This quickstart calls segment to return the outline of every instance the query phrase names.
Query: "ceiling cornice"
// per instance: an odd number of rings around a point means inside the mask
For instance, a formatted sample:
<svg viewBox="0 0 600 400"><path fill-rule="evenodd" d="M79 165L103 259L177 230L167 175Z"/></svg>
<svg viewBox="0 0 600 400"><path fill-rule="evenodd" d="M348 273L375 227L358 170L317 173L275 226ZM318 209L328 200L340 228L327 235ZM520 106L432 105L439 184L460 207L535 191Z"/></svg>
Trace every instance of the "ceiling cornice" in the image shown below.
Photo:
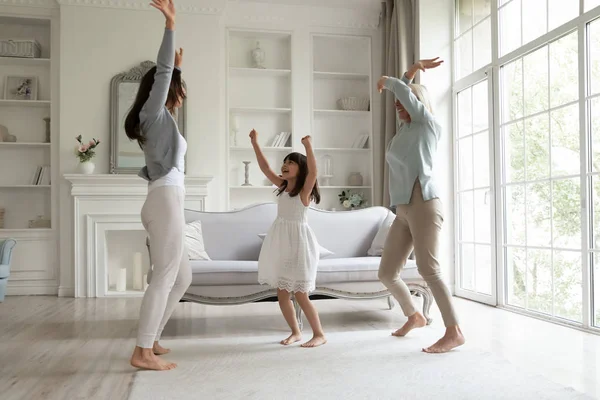
<svg viewBox="0 0 600 400"><path fill-rule="evenodd" d="M61 0L55 0L62 6L80 6L106 8L113 8L133 10L152 10L148 0ZM189 14L201 14L216 15L221 14L226 4L226 0L178 0L176 3L177 12ZM29 1L27 0L18 0L21 1ZM0 0L1 1L8 1L6 0Z"/></svg>
<svg viewBox="0 0 600 400"><path fill-rule="evenodd" d="M27 7L46 8L51 9L58 8L57 0L0 0L0 6L18 6Z"/></svg>

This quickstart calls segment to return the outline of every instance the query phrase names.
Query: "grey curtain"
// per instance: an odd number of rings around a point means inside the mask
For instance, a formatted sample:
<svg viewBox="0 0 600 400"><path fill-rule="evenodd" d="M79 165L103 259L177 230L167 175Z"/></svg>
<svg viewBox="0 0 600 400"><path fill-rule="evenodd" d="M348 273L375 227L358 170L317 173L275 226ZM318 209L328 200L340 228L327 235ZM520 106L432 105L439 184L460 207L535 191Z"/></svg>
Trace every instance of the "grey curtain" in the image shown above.
<svg viewBox="0 0 600 400"><path fill-rule="evenodd" d="M382 5L384 30L383 51L383 75L399 77L415 62L416 44L418 40L417 29L418 25L417 12L417 0L385 0ZM380 168L382 180L380 197L382 206L390 206L388 178L389 173L385 157L386 148L396 132L396 114L394 106L394 96L386 90L382 103L381 136L379 154L381 154L378 167Z"/></svg>

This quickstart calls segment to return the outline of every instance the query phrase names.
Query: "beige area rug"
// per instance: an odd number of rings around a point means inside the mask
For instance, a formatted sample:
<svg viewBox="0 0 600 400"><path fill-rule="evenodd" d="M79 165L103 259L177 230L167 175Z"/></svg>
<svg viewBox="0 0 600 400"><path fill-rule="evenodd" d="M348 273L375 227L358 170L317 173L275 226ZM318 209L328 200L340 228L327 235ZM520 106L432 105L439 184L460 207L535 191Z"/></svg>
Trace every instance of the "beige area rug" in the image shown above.
<svg viewBox="0 0 600 400"><path fill-rule="evenodd" d="M298 346L284 347L277 344L281 337L231 337L212 339L166 341L173 351L168 360L177 362L179 366L176 370L165 372L144 371L136 373L130 400L167 399L204 399L208 400L235 399L372 399L417 400L424 399L497 400L592 399L570 388L563 387L540 376L525 373L516 366L495 355L467 345L451 353L440 355L431 355L420 352L420 348L430 343L431 338L420 336L401 338L390 337L390 331L369 331L334 333L328 335L329 343L317 349L305 349Z"/></svg>

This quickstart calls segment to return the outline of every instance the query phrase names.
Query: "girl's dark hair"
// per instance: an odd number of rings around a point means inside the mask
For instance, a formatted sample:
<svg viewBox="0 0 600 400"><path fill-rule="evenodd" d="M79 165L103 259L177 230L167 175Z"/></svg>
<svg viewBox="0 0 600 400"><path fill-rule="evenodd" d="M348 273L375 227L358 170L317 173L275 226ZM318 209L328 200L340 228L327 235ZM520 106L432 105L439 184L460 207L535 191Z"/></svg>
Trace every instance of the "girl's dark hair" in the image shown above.
<svg viewBox="0 0 600 400"><path fill-rule="evenodd" d="M124 128L127 135L130 140L136 140L141 148L146 139L140 127L140 119L139 115L142 108L148 99L155 80L156 66L154 66L143 76L134 102L125 120ZM171 81L167 97L167 104L176 104L179 98L184 99L186 95L183 82L181 78L181 71L178 69L174 69L172 75Z"/></svg>
<svg viewBox="0 0 600 400"><path fill-rule="evenodd" d="M308 170L307 157L300 153L294 152L289 154L284 158L284 162L289 161L296 163L299 167L298 175L296 179L296 184L292 191L289 192L290 197L295 197L302 191L308 175ZM310 199L319 204L321 199L317 180L311 192ZM287 181L284 180L282 186L278 188L277 193L278 196L282 194L287 188Z"/></svg>

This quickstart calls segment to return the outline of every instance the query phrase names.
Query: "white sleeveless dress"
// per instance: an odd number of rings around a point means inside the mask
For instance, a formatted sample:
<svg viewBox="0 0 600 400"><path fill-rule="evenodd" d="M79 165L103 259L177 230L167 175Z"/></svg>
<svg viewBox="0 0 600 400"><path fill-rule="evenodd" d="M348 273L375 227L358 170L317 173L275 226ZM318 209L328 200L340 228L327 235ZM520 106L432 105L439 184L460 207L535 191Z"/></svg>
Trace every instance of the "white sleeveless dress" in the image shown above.
<svg viewBox="0 0 600 400"><path fill-rule="evenodd" d="M309 207L304 206L299 195L292 197L285 191L278 198L278 214L276 219L265 237L261 250L258 263L258 279L260 284L267 284L274 288L295 292L309 292L314 291L319 257L319 246L315 235L307 222L307 215Z"/></svg>

